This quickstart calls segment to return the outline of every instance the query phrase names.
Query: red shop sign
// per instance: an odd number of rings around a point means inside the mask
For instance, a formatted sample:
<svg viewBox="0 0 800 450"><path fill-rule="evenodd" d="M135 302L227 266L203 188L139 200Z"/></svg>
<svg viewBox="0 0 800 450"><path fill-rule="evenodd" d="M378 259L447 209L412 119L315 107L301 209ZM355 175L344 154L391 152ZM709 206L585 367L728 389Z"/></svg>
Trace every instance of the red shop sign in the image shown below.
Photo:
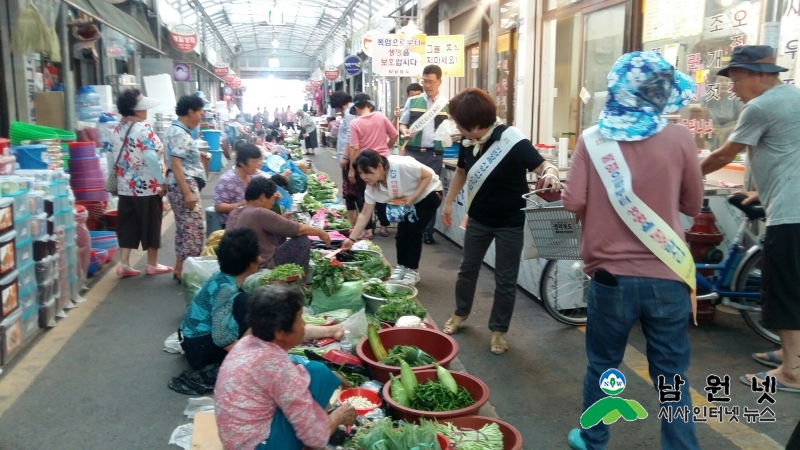
<svg viewBox="0 0 800 450"><path fill-rule="evenodd" d="M170 41L173 47L178 51L186 53L194 50L198 43L198 34L190 25L180 24L172 28L170 32Z"/></svg>
<svg viewBox="0 0 800 450"><path fill-rule="evenodd" d="M234 74L228 73L223 79L224 81L229 84L232 84L235 78L236 78Z"/></svg>
<svg viewBox="0 0 800 450"><path fill-rule="evenodd" d="M232 82L231 84L234 89L238 89L240 88L242 84L242 80L238 77L235 77Z"/></svg>
<svg viewBox="0 0 800 450"><path fill-rule="evenodd" d="M322 82L321 80L317 79L311 79L310 82L312 88L318 88L321 86Z"/></svg>
<svg viewBox="0 0 800 450"><path fill-rule="evenodd" d="M339 76L339 72L338 67L334 66L329 66L325 69L324 74L325 78L329 80L330 81L335 81L337 80Z"/></svg>
<svg viewBox="0 0 800 450"><path fill-rule="evenodd" d="M224 63L216 63L213 68L215 75L216 75L220 77L224 77L228 75L230 69L229 68L228 64Z"/></svg>

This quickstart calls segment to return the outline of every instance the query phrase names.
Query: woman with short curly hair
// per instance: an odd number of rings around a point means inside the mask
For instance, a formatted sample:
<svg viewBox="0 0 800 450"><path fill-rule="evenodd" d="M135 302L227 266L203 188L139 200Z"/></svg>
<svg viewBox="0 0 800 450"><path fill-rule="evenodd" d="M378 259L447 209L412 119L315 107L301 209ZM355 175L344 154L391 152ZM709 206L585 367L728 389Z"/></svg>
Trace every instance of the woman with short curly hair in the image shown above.
<svg viewBox="0 0 800 450"><path fill-rule="evenodd" d="M158 264L157 259L160 241L163 207L162 198L166 193L165 180L163 172L163 145L149 124L144 122L147 118L147 110L158 105L160 100L144 97L138 89L130 89L120 94L117 99L117 108L122 118L119 124L115 128L110 138L113 164L108 172L116 172L119 199L118 206L118 222L116 232L120 248L120 263L116 272L119 277L128 277L140 275L140 271L132 268L130 264L130 250L141 247L147 250L147 259L146 274L153 275L172 271L171 267Z"/></svg>

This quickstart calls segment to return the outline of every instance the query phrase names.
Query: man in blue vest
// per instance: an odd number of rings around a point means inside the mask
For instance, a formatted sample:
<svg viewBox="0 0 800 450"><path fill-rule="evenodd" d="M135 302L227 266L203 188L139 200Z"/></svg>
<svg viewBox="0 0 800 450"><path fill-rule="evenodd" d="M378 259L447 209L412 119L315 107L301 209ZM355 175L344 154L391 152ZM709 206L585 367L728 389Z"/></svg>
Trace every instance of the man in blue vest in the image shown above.
<svg viewBox="0 0 800 450"><path fill-rule="evenodd" d="M429 65L424 68L422 81L423 93L409 98L404 107L400 120L400 134L406 144L401 143L401 155L408 155L432 169L436 175L440 175L442 168L442 158L444 149L440 141L434 141L436 128L448 117L449 112L446 100L440 98L439 88L442 82L442 69L436 65ZM433 235L436 219L434 216L424 231L424 243L430 245L435 243ZM421 120L429 122L420 130L415 132L411 130L416 122ZM432 115L426 113L435 111Z"/></svg>

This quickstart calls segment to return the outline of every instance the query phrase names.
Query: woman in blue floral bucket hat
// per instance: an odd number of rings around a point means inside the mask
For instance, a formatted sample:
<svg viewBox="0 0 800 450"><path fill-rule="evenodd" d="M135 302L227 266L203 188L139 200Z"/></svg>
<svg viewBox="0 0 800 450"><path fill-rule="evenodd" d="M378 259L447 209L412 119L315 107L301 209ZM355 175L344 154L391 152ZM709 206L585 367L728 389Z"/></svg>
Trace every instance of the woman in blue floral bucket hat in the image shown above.
<svg viewBox="0 0 800 450"><path fill-rule="evenodd" d="M583 391L583 414L580 421L581 428L570 431L568 439L572 449L605 449L610 437L608 425L621 417L631 421L648 416L644 410L631 407L632 401L608 398L609 393L603 391L603 372L620 367L631 328L639 321L646 339L650 376L655 387L683 393L668 399L673 414L661 421L661 447L665 449L698 449L688 384L685 374L691 360L687 320L693 312L690 287L694 289L694 263L684 241L680 213L693 216L701 212L703 188L695 139L685 127L669 123L666 114L674 114L693 99L696 87L689 77L675 70L660 54L653 52L634 52L621 56L608 76L608 96L597 125L584 131L577 143L562 201L565 208L577 214L582 223L580 254L584 261L584 270L591 278L587 302L586 347L588 362ZM611 397L622 394L619 388Z"/></svg>

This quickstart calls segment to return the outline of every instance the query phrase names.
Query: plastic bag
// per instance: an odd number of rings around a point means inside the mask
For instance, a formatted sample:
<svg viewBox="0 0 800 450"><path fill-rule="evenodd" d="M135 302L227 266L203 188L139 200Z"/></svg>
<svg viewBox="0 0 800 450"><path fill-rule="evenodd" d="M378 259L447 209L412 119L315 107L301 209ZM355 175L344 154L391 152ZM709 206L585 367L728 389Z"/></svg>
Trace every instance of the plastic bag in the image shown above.
<svg viewBox="0 0 800 450"><path fill-rule="evenodd" d="M274 203L282 208L283 212L287 212L291 210L293 204L293 200L291 194L281 187L276 185L278 191L281 195L281 199Z"/></svg>
<svg viewBox="0 0 800 450"><path fill-rule="evenodd" d="M360 311L354 314L344 321L342 325L344 331L350 331L350 340L354 345L360 341L363 337L367 335L368 322L366 316L365 310L361 309Z"/></svg>
<svg viewBox="0 0 800 450"><path fill-rule="evenodd" d="M279 174L283 173L287 169L289 169L289 167L286 160L281 157L277 155L270 155L265 160L262 165L262 171L269 173L271 175Z"/></svg>
<svg viewBox="0 0 800 450"><path fill-rule="evenodd" d="M189 304L196 293L211 276L219 270L219 261L215 258L202 256L200 257L190 257L185 260L182 276L182 284L185 300L187 305Z"/></svg>
<svg viewBox="0 0 800 450"><path fill-rule="evenodd" d="M210 234L207 239L205 246L202 251L200 255L204 257L207 256L216 258L216 253L214 247L218 246L226 230L219 230Z"/></svg>
<svg viewBox="0 0 800 450"><path fill-rule="evenodd" d="M214 399L211 397L198 397L196 398L190 398L185 409L183 413L189 418L193 419L196 413L201 412L214 411Z"/></svg>
<svg viewBox="0 0 800 450"><path fill-rule="evenodd" d="M343 283L342 288L331 296L327 296L322 289L314 289L312 294L313 298L311 303L311 307L317 315L318 314L338 309L350 309L356 311L365 308L365 302L362 296L363 290L363 284L360 280L353 282L347 282Z"/></svg>
<svg viewBox="0 0 800 450"><path fill-rule="evenodd" d="M78 278L78 285L82 287L85 286L90 261L91 247L91 236L86 224L88 217L88 210L84 208L82 212L75 212L76 230L76 241L78 248L77 274Z"/></svg>
<svg viewBox="0 0 800 450"><path fill-rule="evenodd" d="M193 423L189 423L184 425L178 426L173 432L170 438L168 445L175 445L184 449L185 450L189 450L191 447L191 441L193 433Z"/></svg>
<svg viewBox="0 0 800 450"><path fill-rule="evenodd" d="M263 269L247 277L243 283L241 288L243 292L247 293L249 296L257 288L262 286L260 279L262 277L269 274L272 271L269 269Z"/></svg>
<svg viewBox="0 0 800 450"><path fill-rule="evenodd" d="M180 343L177 331L165 339L163 351L173 354L183 354L184 352Z"/></svg>
<svg viewBox="0 0 800 450"><path fill-rule="evenodd" d="M452 119L445 119L439 126L435 131L434 140L437 141L441 141L443 147L446 148L453 146L452 135L459 135L460 133L455 123Z"/></svg>

